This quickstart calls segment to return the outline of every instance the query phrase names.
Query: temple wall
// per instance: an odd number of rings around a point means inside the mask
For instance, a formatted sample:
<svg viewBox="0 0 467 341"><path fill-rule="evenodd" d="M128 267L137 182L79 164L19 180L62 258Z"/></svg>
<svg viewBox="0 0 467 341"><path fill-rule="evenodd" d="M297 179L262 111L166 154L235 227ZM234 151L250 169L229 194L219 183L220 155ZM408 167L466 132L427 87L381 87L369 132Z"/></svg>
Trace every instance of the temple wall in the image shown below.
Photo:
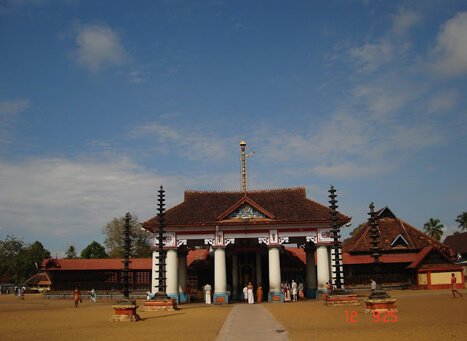
<svg viewBox="0 0 467 341"><path fill-rule="evenodd" d="M432 272L431 275L431 284L433 285L446 284L450 284L451 278L451 273L453 272ZM459 283L463 282L462 281L460 277L460 272L455 272L458 284Z"/></svg>
<svg viewBox="0 0 467 341"><path fill-rule="evenodd" d="M421 285L426 285L428 284L427 275L426 273L419 273L418 276L418 284Z"/></svg>

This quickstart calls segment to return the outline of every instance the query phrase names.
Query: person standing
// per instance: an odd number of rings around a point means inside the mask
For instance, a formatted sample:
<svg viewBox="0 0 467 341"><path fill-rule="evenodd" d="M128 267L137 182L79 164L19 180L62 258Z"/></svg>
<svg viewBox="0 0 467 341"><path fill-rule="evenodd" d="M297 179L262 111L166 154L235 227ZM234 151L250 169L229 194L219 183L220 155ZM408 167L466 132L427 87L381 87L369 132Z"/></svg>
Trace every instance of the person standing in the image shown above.
<svg viewBox="0 0 467 341"><path fill-rule="evenodd" d="M304 298L304 287L302 282L299 282L298 287L298 292L299 300L305 299Z"/></svg>
<svg viewBox="0 0 467 341"><path fill-rule="evenodd" d="M327 291L327 292L330 296L332 293L332 284L330 282L326 282L326 286L325 284Z"/></svg>
<svg viewBox="0 0 467 341"><path fill-rule="evenodd" d="M291 287L292 291L292 299L295 303L297 301L298 293L298 289L297 284L293 279L292 281Z"/></svg>
<svg viewBox="0 0 467 341"><path fill-rule="evenodd" d="M206 284L203 289L205 294L205 303L207 304L211 304L211 290L212 288L210 284Z"/></svg>
<svg viewBox="0 0 467 341"><path fill-rule="evenodd" d="M457 291L456 284L457 280L455 275L456 274L452 273L451 278L451 289L453 298L456 298L455 294L457 293L460 297L464 297L463 296L460 292Z"/></svg>
<svg viewBox="0 0 467 341"><path fill-rule="evenodd" d="M251 282L249 282L247 286L247 293L248 303L250 304L254 304L254 297L253 290L253 286Z"/></svg>
<svg viewBox="0 0 467 341"><path fill-rule="evenodd" d="M246 284L245 287L244 286L242 293L243 291L243 295L244 301L246 304L248 301L248 287Z"/></svg>
<svg viewBox="0 0 467 341"><path fill-rule="evenodd" d="M370 280L371 284L371 294L373 294L376 290L376 281L373 279Z"/></svg>
<svg viewBox="0 0 467 341"><path fill-rule="evenodd" d="M284 302L290 302L291 300L290 288L288 283L286 280L284 287Z"/></svg>
<svg viewBox="0 0 467 341"><path fill-rule="evenodd" d="M78 303L81 303L82 301L80 292L76 287L73 294L74 304L76 309L78 307Z"/></svg>
<svg viewBox="0 0 467 341"><path fill-rule="evenodd" d="M90 301L94 303L96 303L96 293L94 289L92 289L90 293Z"/></svg>
<svg viewBox="0 0 467 341"><path fill-rule="evenodd" d="M261 284L258 284L257 291L256 290L257 301L258 303L262 303L263 294L263 290Z"/></svg>

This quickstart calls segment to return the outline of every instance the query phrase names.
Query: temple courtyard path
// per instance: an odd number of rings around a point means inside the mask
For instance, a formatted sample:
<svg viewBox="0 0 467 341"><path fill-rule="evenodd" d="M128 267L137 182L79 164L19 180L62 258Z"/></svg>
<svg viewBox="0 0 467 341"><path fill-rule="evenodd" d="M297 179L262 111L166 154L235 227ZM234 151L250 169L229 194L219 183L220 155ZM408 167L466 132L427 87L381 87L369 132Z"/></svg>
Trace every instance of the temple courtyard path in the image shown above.
<svg viewBox="0 0 467 341"><path fill-rule="evenodd" d="M274 319L274 317L265 309L263 304L246 304L235 304L223 326L216 340L217 341L234 341L238 340L247 341L257 341L259 338L270 341L283 341L288 340L286 331L284 327Z"/></svg>
<svg viewBox="0 0 467 341"><path fill-rule="evenodd" d="M48 300L39 295L27 295L25 300L18 299L12 295L0 295L0 340L64 340L68 341L115 340L192 340L196 341L235 340L243 341L250 340L341 340L467 340L467 290L461 290L465 298L452 299L448 290L438 291L391 291L390 294L397 299L398 312L396 318L380 316L379 321L374 317L364 313L365 306L341 306L335 307L325 306L322 301L309 300L297 303L252 305L240 304L217 306L198 303L187 305L181 305L179 310L171 312L145 312L138 310L142 320L135 323L111 322L115 300L101 300L94 304L86 300L76 309L71 300ZM238 334L247 332L248 337ZM141 307L143 301L137 301Z"/></svg>

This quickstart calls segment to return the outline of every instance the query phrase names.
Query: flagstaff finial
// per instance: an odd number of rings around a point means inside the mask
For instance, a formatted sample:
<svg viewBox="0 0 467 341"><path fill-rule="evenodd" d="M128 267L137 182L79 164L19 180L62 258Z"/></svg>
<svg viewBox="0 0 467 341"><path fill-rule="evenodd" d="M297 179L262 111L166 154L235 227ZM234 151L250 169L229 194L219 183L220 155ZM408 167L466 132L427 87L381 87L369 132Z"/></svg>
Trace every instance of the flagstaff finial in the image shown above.
<svg viewBox="0 0 467 341"><path fill-rule="evenodd" d="M246 154L245 156L246 142L243 140L240 141L241 153L241 176L242 188L242 192L246 193Z"/></svg>

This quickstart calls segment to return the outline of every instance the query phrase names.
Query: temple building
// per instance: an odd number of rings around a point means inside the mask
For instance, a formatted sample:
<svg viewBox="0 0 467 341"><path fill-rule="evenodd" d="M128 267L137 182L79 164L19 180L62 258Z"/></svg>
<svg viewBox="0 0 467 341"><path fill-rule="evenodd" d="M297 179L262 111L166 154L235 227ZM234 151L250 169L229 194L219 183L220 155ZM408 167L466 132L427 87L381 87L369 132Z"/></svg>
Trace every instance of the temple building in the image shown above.
<svg viewBox="0 0 467 341"><path fill-rule="evenodd" d="M338 229L350 221L349 217L308 198L305 188L268 189L264 190L247 190L246 185L245 142L241 141L242 191L186 191L183 202L164 212L163 248L165 252L163 264L155 247L152 259L131 259L129 284L132 291L148 290L155 294L159 289L160 265L164 267L163 283L166 294L181 303L187 302L187 294L200 293L201 287L208 283L214 287L214 303L225 303L239 299L244 286L250 282L255 286L261 285L270 302L279 302L284 300L281 283L294 281L303 283L306 297L315 298L320 290L325 291L326 282L343 283L340 274L343 270L340 250L336 243L332 229ZM122 281L122 260L116 259L71 260L63 259L50 259L43 262L42 268L50 277L53 290L69 290L77 287L83 290L120 290ZM157 232L159 225L159 215L143 223L143 227L152 232Z"/></svg>
<svg viewBox="0 0 467 341"><path fill-rule="evenodd" d="M199 288L207 283L214 284L214 303L227 303L238 298L244 286L250 282L255 286L261 285L270 302L284 301L281 285L283 280L302 280L307 297L315 297L320 288L324 290L325 285L335 274L331 266L331 244L334 240L331 231L331 216L334 216L334 225L339 227L349 222L350 218L307 198L305 188L258 190L252 191L246 189L246 156L246 143L241 140L242 190L230 192L186 191L183 202L167 210L164 215L164 235L166 295L182 303L186 301L186 286L194 284L189 282L186 258L189 250L200 248L209 248L214 255L211 264L193 274L196 281L195 286ZM153 259L151 292L156 293L159 287L158 279L160 262L157 251L153 251ZM294 262L293 252L287 251L285 245L304 248L306 255L306 268L301 261ZM143 227L155 233L159 225L159 215L143 223ZM339 259L340 255L333 248L333 260Z"/></svg>
<svg viewBox="0 0 467 341"><path fill-rule="evenodd" d="M214 284L214 303L225 303L238 296L246 283L251 282L255 285L261 284L270 301L282 301L281 284L287 271L287 280L302 278L308 295L313 298L319 288L324 289L325 283L331 280L331 268L330 245L333 239L330 233L330 209L307 198L305 188L228 192L186 191L183 202L165 211L165 242L167 270L167 295L180 301L185 302L184 289L188 283L186 261L187 251L198 248L213 249L213 265L198 273L198 287L207 283ZM306 254L306 269L304 263L293 266L286 256L291 254L284 245L302 246ZM153 232L157 231L158 216L144 222L143 227ZM157 252L153 254L153 279L157 278ZM340 226L350 222L349 217L339 213L338 220ZM153 281L152 291L157 291L157 282Z"/></svg>
<svg viewBox="0 0 467 341"><path fill-rule="evenodd" d="M467 232L458 233L458 232L446 237L443 244L452 249L456 255L456 264L462 266L464 270L464 277L467 277Z"/></svg>
<svg viewBox="0 0 467 341"><path fill-rule="evenodd" d="M371 228L369 223L364 224L354 233L352 237L344 242L343 247L344 274L347 288L363 286L368 287L372 278L381 284L387 286L426 289L441 289L449 288L451 273L455 273L459 287L464 287L464 277L462 273L462 267L454 263L454 254L453 250L430 237L411 225L396 216L389 208L385 207L376 212L376 219L378 228L380 260L381 273L375 273L374 262L371 246Z"/></svg>

